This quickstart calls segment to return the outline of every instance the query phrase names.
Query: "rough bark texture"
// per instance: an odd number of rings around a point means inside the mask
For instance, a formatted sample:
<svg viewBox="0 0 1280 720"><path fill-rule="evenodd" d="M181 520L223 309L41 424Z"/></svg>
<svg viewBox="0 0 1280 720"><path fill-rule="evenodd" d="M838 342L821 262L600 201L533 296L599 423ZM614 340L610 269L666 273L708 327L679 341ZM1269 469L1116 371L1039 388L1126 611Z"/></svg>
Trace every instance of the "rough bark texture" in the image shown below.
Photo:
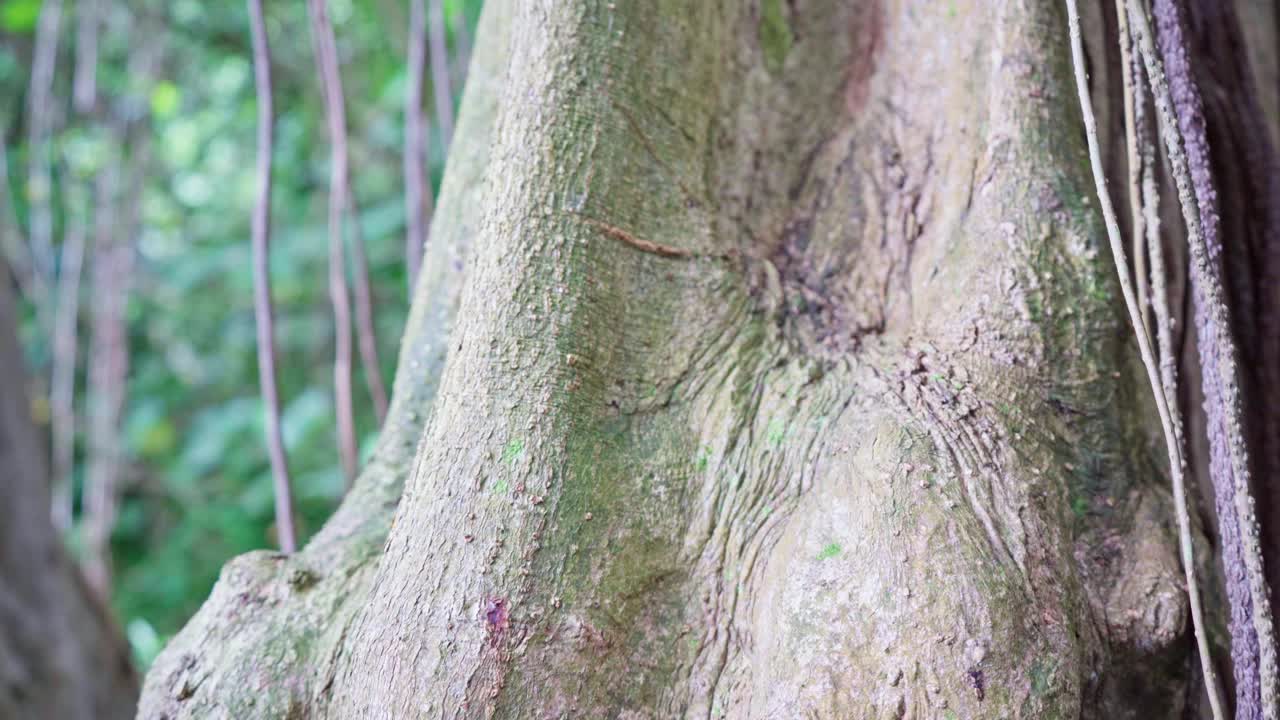
<svg viewBox="0 0 1280 720"><path fill-rule="evenodd" d="M392 408L376 454L333 521L297 556L254 553L229 562L208 603L160 657L147 678L140 718L671 717L1180 717L1188 701L1188 616L1154 416L1128 336L1092 195L1060 4L905 0L609 3L492 0L486 7L442 193L405 338Z"/></svg>
<svg viewBox="0 0 1280 720"><path fill-rule="evenodd" d="M13 310L7 287L0 287L0 402L0 526L0 718L55 718L71 720L107 720L132 717L138 689L126 646L102 605L94 598L50 523L48 479L43 450L30 420Z"/></svg>

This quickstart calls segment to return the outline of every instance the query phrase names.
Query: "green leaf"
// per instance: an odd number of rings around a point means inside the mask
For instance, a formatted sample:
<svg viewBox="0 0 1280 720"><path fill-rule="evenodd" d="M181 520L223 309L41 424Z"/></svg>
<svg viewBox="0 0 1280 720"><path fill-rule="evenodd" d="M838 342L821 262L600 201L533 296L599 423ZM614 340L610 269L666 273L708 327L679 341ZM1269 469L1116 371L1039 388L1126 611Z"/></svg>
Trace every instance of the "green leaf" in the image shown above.
<svg viewBox="0 0 1280 720"><path fill-rule="evenodd" d="M135 656L142 667L148 667L163 647L163 642L151 624L146 619L138 617L130 620L126 629L127 638Z"/></svg>
<svg viewBox="0 0 1280 720"><path fill-rule="evenodd" d="M9 32L18 33L32 33L37 23L42 3L42 0L6 0L0 8L0 27Z"/></svg>
<svg viewBox="0 0 1280 720"><path fill-rule="evenodd" d="M170 117L178 110L181 100L181 92L177 86L167 81L160 81L152 88L149 101L152 113L157 119L164 119Z"/></svg>

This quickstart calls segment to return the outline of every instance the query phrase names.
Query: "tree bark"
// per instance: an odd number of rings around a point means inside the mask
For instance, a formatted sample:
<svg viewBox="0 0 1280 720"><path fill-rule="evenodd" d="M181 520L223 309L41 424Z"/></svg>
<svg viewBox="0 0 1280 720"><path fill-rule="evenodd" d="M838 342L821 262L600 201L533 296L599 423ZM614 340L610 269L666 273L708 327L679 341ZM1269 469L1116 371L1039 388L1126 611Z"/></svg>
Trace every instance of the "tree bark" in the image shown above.
<svg viewBox="0 0 1280 720"><path fill-rule="evenodd" d="M128 649L103 606L94 598L50 523L48 479L43 451L29 416L21 354L16 335L16 320L7 284L0 285L0 388L0 494L5 499L0 505L0 718L64 718L68 720L108 720L133 716L138 682L130 665Z"/></svg>
<svg viewBox="0 0 1280 720"><path fill-rule="evenodd" d="M405 717L1038 717L1130 718L1194 715L1187 604L1153 404L1125 322L1089 174L1061 2L941 3L907 0L616 3L494 0L486 4L450 160L406 333L389 417L374 457L331 522L295 557L256 552L230 562L206 605L158 659L147 679L140 717L400 718ZM1120 102L1110 102L1100 123L1119 128Z"/></svg>

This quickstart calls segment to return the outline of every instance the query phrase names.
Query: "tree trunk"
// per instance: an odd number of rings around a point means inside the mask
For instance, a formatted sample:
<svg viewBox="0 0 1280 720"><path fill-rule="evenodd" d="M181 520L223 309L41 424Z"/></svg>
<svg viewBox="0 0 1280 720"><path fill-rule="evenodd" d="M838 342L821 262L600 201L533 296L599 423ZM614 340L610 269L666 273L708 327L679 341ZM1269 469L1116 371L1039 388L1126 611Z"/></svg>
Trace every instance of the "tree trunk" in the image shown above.
<svg viewBox="0 0 1280 720"><path fill-rule="evenodd" d="M25 381L15 327L16 321L7 286L0 286L0 388L0 495L5 499L0 505L0 718L55 718L71 720L106 720L131 717L137 695L137 680L130 665L128 648L103 607L90 592L74 562L68 557L49 519L49 490L43 450L30 420L24 387Z"/></svg>
<svg viewBox="0 0 1280 720"><path fill-rule="evenodd" d="M1089 175L1061 2L732 2L490 1L486 6L440 201L403 345L391 410L375 456L334 518L301 554L252 553L229 562L209 601L155 663L144 688L142 718L669 717L1072 718L1182 717L1201 702L1192 679L1188 611L1155 412L1124 319ZM1120 102L1110 102L1102 126L1119 127ZM1197 553L1209 578L1210 549L1201 536Z"/></svg>

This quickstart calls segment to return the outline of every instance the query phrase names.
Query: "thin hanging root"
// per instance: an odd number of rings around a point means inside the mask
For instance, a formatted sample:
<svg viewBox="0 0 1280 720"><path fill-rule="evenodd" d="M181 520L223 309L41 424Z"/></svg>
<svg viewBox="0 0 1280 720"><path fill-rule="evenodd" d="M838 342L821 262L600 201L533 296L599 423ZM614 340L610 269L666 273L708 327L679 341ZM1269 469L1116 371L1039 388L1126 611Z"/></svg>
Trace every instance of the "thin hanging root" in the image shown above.
<svg viewBox="0 0 1280 720"><path fill-rule="evenodd" d="M274 488L276 529L281 551L290 554L296 551L296 537L290 475L282 431L280 405L276 372L276 353L269 267L270 217L272 182L272 151L274 132L274 118L272 102L271 54L264 17L262 0L248 0L257 100L258 123L257 134L257 192L251 219L251 235L254 288L254 303L259 379L263 403L264 427Z"/></svg>
<svg viewBox="0 0 1280 720"><path fill-rule="evenodd" d="M1140 59L1133 45L1133 35L1129 26L1125 0L1117 0L1116 7L1123 42L1130 42L1124 50L1129 54L1132 71L1126 78L1126 105L1133 111L1132 138L1126 118L1126 141L1131 169L1136 171L1136 178L1130 175L1131 210L1135 213L1134 230L1135 253L1145 252L1149 260L1149 302L1144 304L1141 296L1139 302L1145 319L1148 309L1153 313L1153 326L1148 328L1156 343L1156 352L1167 403L1171 411L1175 437L1179 447L1184 449L1185 443L1180 414L1177 410L1177 360L1172 337L1172 320L1169 308L1164 255L1160 234L1159 191L1156 173L1156 153L1148 122L1147 90ZM1138 268L1139 290L1142 294L1141 272Z"/></svg>
<svg viewBox="0 0 1280 720"><path fill-rule="evenodd" d="M1174 431L1174 424L1149 339L1146 333L1128 271L1125 250L1112 204L1106 187L1095 119L1088 88L1077 0L1066 0L1074 72L1086 133L1090 159L1098 196L1125 304L1137 339L1141 357L1154 395L1165 438L1171 474L1180 546L1192 616L1194 631L1213 717L1217 720L1226 719L1221 694L1210 654L1195 568L1189 515L1187 508L1182 451Z"/></svg>
<svg viewBox="0 0 1280 720"><path fill-rule="evenodd" d="M351 375L352 359L351 305L346 275L342 223L346 204L348 176L347 134L341 80L337 58L336 43L325 0L310 0L307 4L313 45L324 100L331 147L328 214L329 254L328 275L330 300L333 309L335 333L333 369L338 448L347 488L355 482L359 462L355 431Z"/></svg>
<svg viewBox="0 0 1280 720"><path fill-rule="evenodd" d="M1160 199L1156 168L1156 147L1150 135L1151 129L1148 123L1147 89L1140 62L1134 53L1139 65L1133 69L1134 146L1138 165L1141 197L1137 204L1142 216L1141 226L1145 237L1141 239L1150 262L1150 303L1154 316L1154 332L1160 369L1168 406L1171 410L1176 440L1180 448L1185 446L1180 413L1176 412L1178 395L1177 362L1172 333L1172 319L1170 314L1163 247L1160 234ZM1124 0L1117 0L1117 13L1124 31L1132 39ZM1135 236L1139 225L1135 224Z"/></svg>
<svg viewBox="0 0 1280 720"><path fill-rule="evenodd" d="M1139 311L1144 331L1148 337L1152 336L1149 317L1150 294L1147 284L1146 255L1144 251L1145 223L1140 192L1142 168L1138 150L1136 105L1140 98L1132 53L1132 41L1124 6L1125 0L1116 0L1123 94L1123 104L1128 176L1128 197L1130 205L1133 261Z"/></svg>
<svg viewBox="0 0 1280 720"><path fill-rule="evenodd" d="M1144 6L1139 2L1130 4L1130 20L1155 98L1160 128L1187 227L1188 247L1194 272L1202 278L1211 319L1218 328L1216 349L1220 361L1218 378L1204 377L1205 382L1218 382L1222 396L1235 492L1234 502L1239 532L1241 556L1244 562L1252 605L1254 630L1257 636L1259 677L1262 711L1264 718L1275 719L1280 711L1278 704L1276 643L1259 539L1259 531L1249 487L1249 462L1243 434L1242 408L1236 368L1237 352L1230 334L1225 295L1218 276L1211 265L1203 233L1181 132L1174 111L1174 106L1161 59L1155 48L1150 21Z"/></svg>

